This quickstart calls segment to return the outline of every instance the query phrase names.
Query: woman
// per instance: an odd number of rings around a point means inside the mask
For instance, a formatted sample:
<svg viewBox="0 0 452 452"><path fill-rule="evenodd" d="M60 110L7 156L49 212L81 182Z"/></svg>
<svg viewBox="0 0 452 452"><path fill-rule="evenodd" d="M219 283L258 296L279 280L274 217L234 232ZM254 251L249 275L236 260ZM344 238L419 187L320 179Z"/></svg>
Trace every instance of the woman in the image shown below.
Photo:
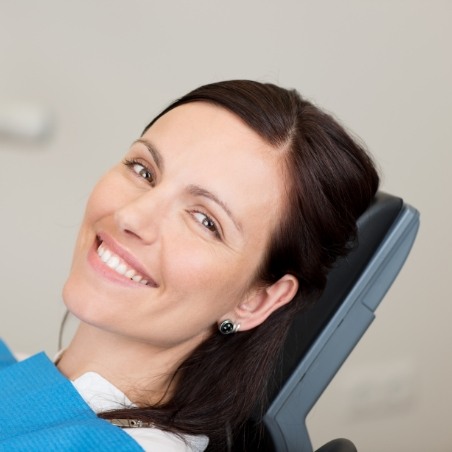
<svg viewBox="0 0 452 452"><path fill-rule="evenodd" d="M248 417L251 409L260 403L292 315L316 297L324 286L327 271L338 256L343 255L355 231L355 221L370 203L378 186L378 177L370 158L332 118L293 92L268 84L246 81L228 81L200 87L175 102L153 120L127 152L125 159L100 180L89 199L74 254L73 264L62 294L68 310L81 321L74 338L59 360L58 367L101 418L122 426L145 450L159 444L158 450L204 450L209 437L212 448L222 448L228 430L236 430Z"/></svg>

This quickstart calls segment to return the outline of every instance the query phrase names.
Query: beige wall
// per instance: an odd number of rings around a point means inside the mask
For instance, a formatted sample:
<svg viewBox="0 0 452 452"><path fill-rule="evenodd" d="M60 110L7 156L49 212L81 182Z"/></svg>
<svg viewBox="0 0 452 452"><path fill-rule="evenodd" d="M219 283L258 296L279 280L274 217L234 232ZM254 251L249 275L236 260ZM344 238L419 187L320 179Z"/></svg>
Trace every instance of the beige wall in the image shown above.
<svg viewBox="0 0 452 452"><path fill-rule="evenodd" d="M398 450L416 452L452 450L450 419L452 369L450 352L452 307L449 287L452 219L450 203L452 81L452 1L308 1L206 0L61 2L56 0L26 1L0 0L0 106L21 101L52 111L55 119L54 135L43 144L0 141L0 196L2 257L0 261L0 333L16 350L32 353L44 348L50 353L55 352L58 323L63 311L59 293L69 267L71 251L86 198L98 175L118 159L149 118L173 98L202 83L229 78L251 78L292 86L334 113L367 143L383 170L383 189L402 196L422 212L421 232L408 263L378 311L375 322L315 408L309 422L315 445L337 436L351 437L363 452Z"/></svg>

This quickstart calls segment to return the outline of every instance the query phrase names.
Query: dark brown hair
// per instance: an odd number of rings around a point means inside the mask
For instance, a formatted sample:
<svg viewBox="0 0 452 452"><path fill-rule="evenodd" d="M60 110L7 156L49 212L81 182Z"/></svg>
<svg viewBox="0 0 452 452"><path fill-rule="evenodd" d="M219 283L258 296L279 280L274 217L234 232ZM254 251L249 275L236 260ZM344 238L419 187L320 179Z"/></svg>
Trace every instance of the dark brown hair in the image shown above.
<svg viewBox="0 0 452 452"><path fill-rule="evenodd" d="M295 275L299 282L299 291L292 301L272 314L263 324L251 330L224 337L213 328L211 336L184 361L177 371L177 386L171 399L157 406L120 410L100 414L104 418L124 417L153 422L157 427L179 433L204 434L210 437L212 448L217 445L219 449L226 436L226 429L235 429L245 422L253 408L263 405L267 385L294 313L316 299L325 286L327 272L338 257L343 256L356 231L356 219L368 207L378 187L379 179L371 158L334 118L303 98L294 90L287 90L274 85L244 80L233 80L206 85L194 90L173 103L160 114L146 127L145 131L167 112L181 105L199 101L211 103L232 112L278 151L284 161L287 194L285 215L278 229L274 233L256 278L259 284L271 284L287 273Z"/></svg>

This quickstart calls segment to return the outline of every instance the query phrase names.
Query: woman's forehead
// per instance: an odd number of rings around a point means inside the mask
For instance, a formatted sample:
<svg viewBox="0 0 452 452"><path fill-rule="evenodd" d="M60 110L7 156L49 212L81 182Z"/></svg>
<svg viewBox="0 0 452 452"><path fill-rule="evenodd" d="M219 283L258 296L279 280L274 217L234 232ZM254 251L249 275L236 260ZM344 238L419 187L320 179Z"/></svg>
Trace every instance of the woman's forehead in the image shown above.
<svg viewBox="0 0 452 452"><path fill-rule="evenodd" d="M265 140L235 114L224 108L210 103L198 101L179 106L168 112L160 118L143 134L143 138L147 138L153 143L168 150L180 151L184 149L202 152L206 158L213 157L220 157L222 152L229 156L235 153L241 154L242 159L254 157L256 166L268 164L273 166L282 164L282 150L276 148Z"/></svg>

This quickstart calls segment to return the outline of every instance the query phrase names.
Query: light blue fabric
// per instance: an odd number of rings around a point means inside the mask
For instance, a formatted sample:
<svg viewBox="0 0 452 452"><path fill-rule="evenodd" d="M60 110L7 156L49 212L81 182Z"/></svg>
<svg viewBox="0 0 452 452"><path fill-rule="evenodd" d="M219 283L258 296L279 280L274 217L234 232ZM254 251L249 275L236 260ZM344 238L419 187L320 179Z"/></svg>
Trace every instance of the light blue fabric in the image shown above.
<svg viewBox="0 0 452 452"><path fill-rule="evenodd" d="M71 383L58 370L45 354L41 353L21 362L16 362L8 348L0 340L0 451L29 451L33 450L58 451L117 451L134 452L143 450L132 438L120 429L97 417L81 397Z"/></svg>
<svg viewBox="0 0 452 452"><path fill-rule="evenodd" d="M15 358L12 353L6 345L1 339L0 341L0 369L7 366L8 365L16 363L17 360Z"/></svg>

